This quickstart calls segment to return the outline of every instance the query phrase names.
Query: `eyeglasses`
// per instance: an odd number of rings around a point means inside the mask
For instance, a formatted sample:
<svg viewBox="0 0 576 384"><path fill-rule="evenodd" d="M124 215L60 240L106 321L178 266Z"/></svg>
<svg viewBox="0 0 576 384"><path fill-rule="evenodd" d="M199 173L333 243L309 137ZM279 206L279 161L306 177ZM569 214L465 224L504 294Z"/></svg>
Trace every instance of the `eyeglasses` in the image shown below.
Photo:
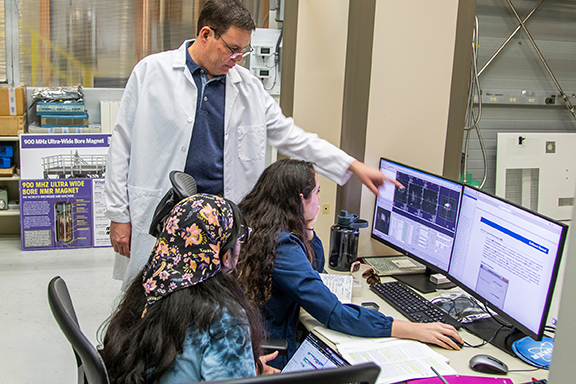
<svg viewBox="0 0 576 384"><path fill-rule="evenodd" d="M379 284L381 281L380 277L376 274L373 268L370 268L362 273L362 277L366 278L367 283L371 286L375 284Z"/></svg>
<svg viewBox="0 0 576 384"><path fill-rule="evenodd" d="M239 235L237 241L242 244L247 242L249 239L253 229L247 226L241 225L239 231Z"/></svg>
<svg viewBox="0 0 576 384"><path fill-rule="evenodd" d="M250 44L241 51L243 52L237 52L230 47L219 33L215 30L211 28L218 37L222 40L225 45L231 52L230 59L234 60L245 55L249 54L254 51L254 49Z"/></svg>

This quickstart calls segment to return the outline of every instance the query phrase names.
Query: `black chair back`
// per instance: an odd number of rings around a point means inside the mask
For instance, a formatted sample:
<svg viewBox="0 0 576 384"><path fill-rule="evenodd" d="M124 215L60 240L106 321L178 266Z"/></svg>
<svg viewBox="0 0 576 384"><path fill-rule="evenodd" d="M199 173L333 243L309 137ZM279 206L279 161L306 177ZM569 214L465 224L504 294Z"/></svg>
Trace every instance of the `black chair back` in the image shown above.
<svg viewBox="0 0 576 384"><path fill-rule="evenodd" d="M195 179L190 175L180 171L170 171L169 178L176 193L176 195L179 201L185 198L197 194L197 187Z"/></svg>
<svg viewBox="0 0 576 384"><path fill-rule="evenodd" d="M80 328L71 298L65 282L61 277L57 276L52 279L48 286L48 297L49 303L52 313L64 334L72 346L77 361L78 371L78 384L109 384L109 380L103 360L97 350L83 333Z"/></svg>
<svg viewBox="0 0 576 384"><path fill-rule="evenodd" d="M167 217L175 205L185 198L197 194L197 187L195 179L190 175L180 171L170 171L169 178L172 186L162 198L156 207L154 212L149 230L149 234L156 238L159 236L163 229L164 222Z"/></svg>
<svg viewBox="0 0 576 384"><path fill-rule="evenodd" d="M212 382L215 384L291 384L295 383L302 384L344 384L348 383L371 384L375 384L381 370L379 366L374 363L365 363L365 364L350 366L344 366L336 368L302 371L282 374L266 375L236 379L217 381Z"/></svg>

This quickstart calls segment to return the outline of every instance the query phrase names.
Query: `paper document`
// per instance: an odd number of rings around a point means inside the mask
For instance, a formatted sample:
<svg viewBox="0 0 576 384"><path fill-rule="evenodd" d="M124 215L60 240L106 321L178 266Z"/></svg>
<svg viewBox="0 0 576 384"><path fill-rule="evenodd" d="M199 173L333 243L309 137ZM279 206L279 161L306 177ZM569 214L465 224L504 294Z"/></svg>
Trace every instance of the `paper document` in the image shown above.
<svg viewBox="0 0 576 384"><path fill-rule="evenodd" d="M443 376L450 384L514 384L512 380L505 378L490 377L470 376L461 376L458 375L454 376ZM428 378L426 379L421 379L411 380L406 383L410 384L441 384L440 378Z"/></svg>
<svg viewBox="0 0 576 384"><path fill-rule="evenodd" d="M332 293L334 293L343 304L348 304L352 303L352 295L353 277L350 275L341 275L329 274L321 273L320 276L325 285L329 288Z"/></svg>
<svg viewBox="0 0 576 384"><path fill-rule="evenodd" d="M376 338L369 338L351 335L329 329L323 326L315 326L312 331L325 341L328 340L329 344L334 345L337 350L343 344L369 343L388 342L397 340L401 340L400 339L388 337Z"/></svg>
<svg viewBox="0 0 576 384"><path fill-rule="evenodd" d="M350 364L355 365L370 362L374 362L382 368L376 384L388 384L418 378L434 377L437 375L429 368L432 366L443 375L456 375L456 371L448 365L445 357L434 351L427 345L416 341L408 340L393 340L395 341L376 343L358 343L342 344L338 345L338 351Z"/></svg>

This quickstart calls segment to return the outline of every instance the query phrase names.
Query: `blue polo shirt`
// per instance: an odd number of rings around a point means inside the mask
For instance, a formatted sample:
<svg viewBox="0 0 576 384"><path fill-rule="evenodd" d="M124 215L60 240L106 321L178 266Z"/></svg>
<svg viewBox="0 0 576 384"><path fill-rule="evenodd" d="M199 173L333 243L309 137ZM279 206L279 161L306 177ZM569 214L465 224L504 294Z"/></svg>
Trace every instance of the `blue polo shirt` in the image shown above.
<svg viewBox="0 0 576 384"><path fill-rule="evenodd" d="M199 193L208 193L223 196L223 177L224 125L225 101L225 75L220 76L209 79L206 71L193 61L187 49L186 53L187 57L186 64L192 75L198 90L197 105L195 120L184 172L193 176L196 182Z"/></svg>

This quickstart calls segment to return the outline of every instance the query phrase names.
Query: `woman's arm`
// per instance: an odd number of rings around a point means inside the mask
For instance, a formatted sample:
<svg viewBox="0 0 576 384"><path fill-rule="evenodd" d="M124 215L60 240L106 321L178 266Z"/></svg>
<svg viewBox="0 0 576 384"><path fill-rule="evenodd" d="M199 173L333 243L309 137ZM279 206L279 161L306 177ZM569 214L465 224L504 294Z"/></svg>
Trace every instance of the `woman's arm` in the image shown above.
<svg viewBox="0 0 576 384"><path fill-rule="evenodd" d="M392 318L375 311L354 305L343 305L338 299L324 284L319 275L312 267L307 259L302 243L294 236L284 233L280 233L274 266L273 277L275 284L284 291L296 302L324 325L332 329L357 336L378 337L386 337L391 336Z"/></svg>
<svg viewBox="0 0 576 384"><path fill-rule="evenodd" d="M428 343L432 343L448 349L460 349L450 336L461 342L463 341L455 328L449 325L437 323L420 324L397 320L384 315L380 312L354 305L343 305L337 298L324 284L315 270L310 266L301 244L297 238L290 235L290 239L279 239L273 277L276 283L280 286L297 302L308 312L328 328L356 336L373 337L394 337L417 340Z"/></svg>

